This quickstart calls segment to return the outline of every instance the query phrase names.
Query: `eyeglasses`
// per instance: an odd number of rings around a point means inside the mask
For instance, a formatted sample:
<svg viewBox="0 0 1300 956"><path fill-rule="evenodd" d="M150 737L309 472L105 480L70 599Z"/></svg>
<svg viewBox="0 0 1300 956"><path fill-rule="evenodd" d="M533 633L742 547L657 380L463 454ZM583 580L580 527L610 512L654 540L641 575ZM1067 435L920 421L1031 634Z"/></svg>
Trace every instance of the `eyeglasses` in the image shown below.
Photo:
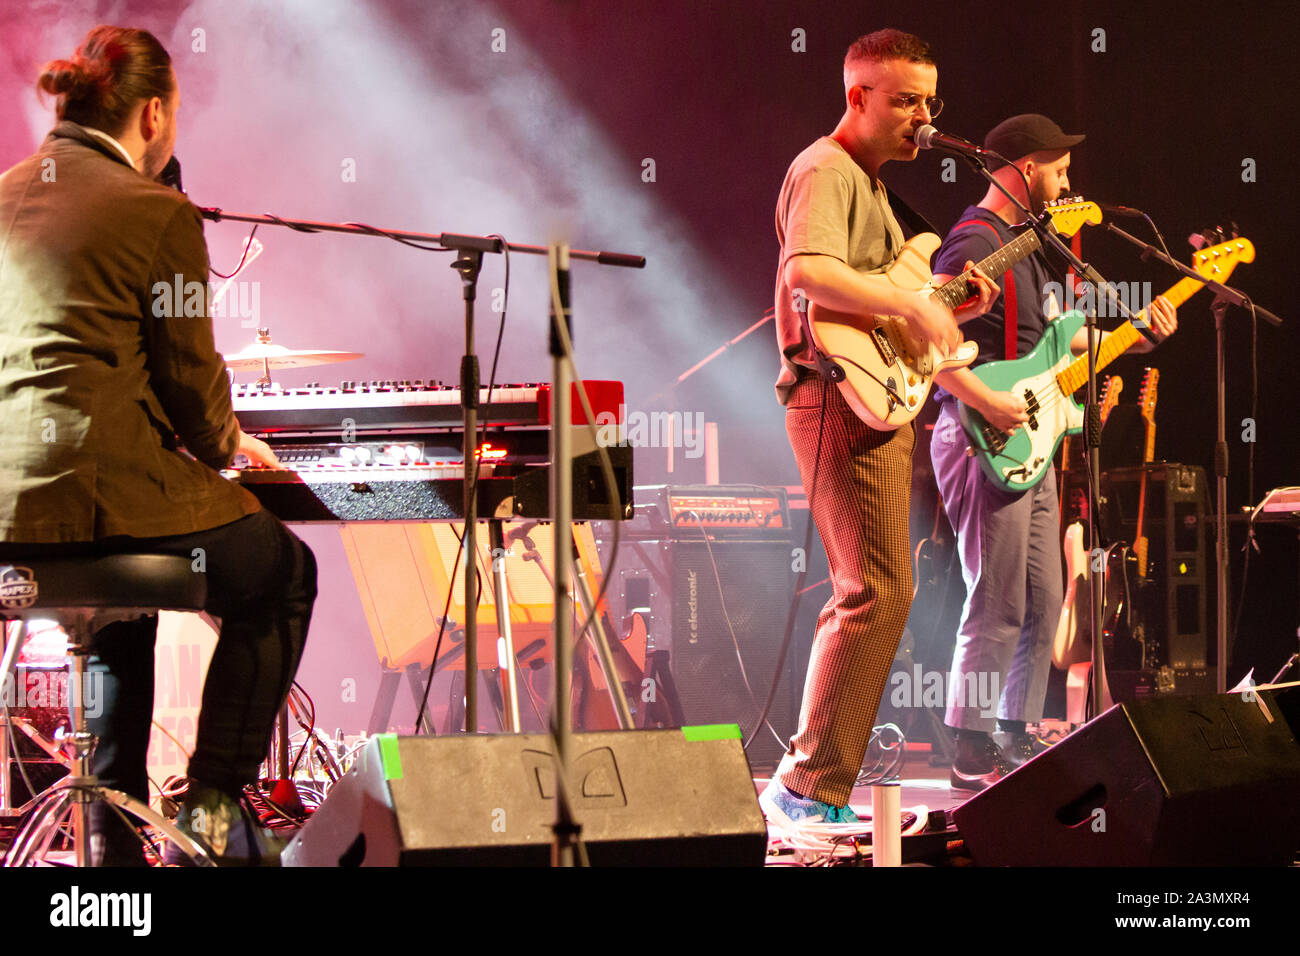
<svg viewBox="0 0 1300 956"><path fill-rule="evenodd" d="M914 112L924 105L932 118L938 116L942 111L944 105L942 99L936 96L926 97L918 93L891 93L884 91L878 91L893 100L899 107L908 112ZM863 89L874 90L875 88L863 84L859 84Z"/></svg>

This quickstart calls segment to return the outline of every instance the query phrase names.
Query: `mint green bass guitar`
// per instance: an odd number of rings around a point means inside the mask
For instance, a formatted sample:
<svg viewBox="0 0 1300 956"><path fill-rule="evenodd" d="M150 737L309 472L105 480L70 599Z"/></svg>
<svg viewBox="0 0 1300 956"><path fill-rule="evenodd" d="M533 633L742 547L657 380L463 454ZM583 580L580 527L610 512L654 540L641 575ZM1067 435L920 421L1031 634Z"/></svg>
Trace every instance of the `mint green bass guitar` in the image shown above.
<svg viewBox="0 0 1300 956"><path fill-rule="evenodd" d="M1087 382L1087 355L1073 359L1069 344L1086 319L1080 311L1068 311L1050 322L1042 338L1028 355L1013 360L989 362L971 369L992 390L1012 393L1025 399L1030 421L1009 436L993 427L976 410L959 401L959 417L983 472L996 485L1014 494L1033 488L1045 476L1065 435L1082 432L1083 410L1073 397ZM1203 277L1223 282L1239 262L1252 262L1255 249L1249 240L1238 238L1193 253L1193 267ZM1098 372L1140 339L1141 334L1131 320L1107 335L1096 352ZM1204 285L1198 281L1185 277L1166 292L1165 297L1177 308ZM1145 309L1133 321L1143 322Z"/></svg>

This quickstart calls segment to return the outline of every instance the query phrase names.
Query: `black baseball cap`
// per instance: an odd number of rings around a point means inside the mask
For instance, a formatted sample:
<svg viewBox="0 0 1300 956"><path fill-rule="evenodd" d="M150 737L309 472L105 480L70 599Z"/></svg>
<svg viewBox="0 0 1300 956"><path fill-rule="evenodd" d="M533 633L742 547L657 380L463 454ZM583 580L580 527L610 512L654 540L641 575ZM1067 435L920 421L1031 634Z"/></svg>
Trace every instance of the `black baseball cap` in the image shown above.
<svg viewBox="0 0 1300 956"><path fill-rule="evenodd" d="M983 144L985 149L991 150L1014 162L1032 153L1051 150L1068 150L1085 140L1084 134L1065 134L1054 121L1042 114L1032 113L1013 116L996 125L986 136Z"/></svg>

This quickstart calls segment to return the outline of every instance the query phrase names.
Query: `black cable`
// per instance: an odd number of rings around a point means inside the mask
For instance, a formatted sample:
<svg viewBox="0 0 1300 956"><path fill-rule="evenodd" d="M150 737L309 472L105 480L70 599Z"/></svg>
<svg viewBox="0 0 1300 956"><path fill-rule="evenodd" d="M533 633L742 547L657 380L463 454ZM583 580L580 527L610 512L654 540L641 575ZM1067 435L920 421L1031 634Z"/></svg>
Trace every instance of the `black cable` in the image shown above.
<svg viewBox="0 0 1300 956"><path fill-rule="evenodd" d="M726 602L719 571L711 546L708 533L699 514L693 510L687 513L694 516L704 541L718 590L720 605L731 638L738 662L743 683L753 706L758 710L758 703L747 675L742 654ZM787 743L766 719L765 714L757 726L765 723L779 743L784 747Z"/></svg>
<svg viewBox="0 0 1300 956"><path fill-rule="evenodd" d="M860 770L855 781L856 786L871 785L897 778L905 760L906 736L899 726L891 722L873 728L868 744L867 754L870 758L872 745L876 745L879 751L873 764L869 769L865 764ZM897 738L887 745L884 739L885 732L891 732ZM886 756L892 757L888 765L884 767Z"/></svg>
<svg viewBox="0 0 1300 956"><path fill-rule="evenodd" d="M1147 213L1142 212L1142 215L1151 228L1161 247L1166 257L1170 259L1173 258L1169 251L1164 239L1154 221Z"/></svg>
<svg viewBox="0 0 1300 956"><path fill-rule="evenodd" d="M448 613L454 588L454 570L459 564L463 549L464 542L462 537L456 555L453 561L453 574L440 620L438 633L420 706L417 712L415 727L415 734L420 735L423 721L433 680L436 673L439 654L446 627Z"/></svg>
<svg viewBox="0 0 1300 956"><path fill-rule="evenodd" d="M617 507L621 499L610 455L597 430L596 419L583 380L578 374L562 296L559 286L558 259L550 272L551 309L555 317L551 327L563 350L563 361L567 362L572 386L578 394L585 422L596 447L610 507ZM599 616L600 604L608 589L621 544L621 525L622 515L618 513L613 521L613 535L609 563L602 576L601 585L591 602L592 606L581 629L573 636L572 643L575 650ZM556 797L570 803L565 776L559 762L558 734L555 727L560 717L556 699L552 704L553 719L548 733L556 746L557 782L562 791ZM590 866L586 847L579 830L573 837L579 866ZM576 543L570 528L560 531L569 539L567 545L573 549ZM553 467L569 467L569 462L553 463ZM561 422L553 422L551 427L561 427ZM574 602L573 608L575 615L578 602ZM615 673L612 680L620 680Z"/></svg>
<svg viewBox="0 0 1300 956"><path fill-rule="evenodd" d="M895 387L880 379L869 370L848 356L836 354L830 354L825 357L831 360L841 360L850 363L869 377L885 391L888 396L900 405L906 406L906 402L902 395L896 391Z"/></svg>
<svg viewBox="0 0 1300 956"><path fill-rule="evenodd" d="M436 673L437 663L455 582L455 569L459 567L464 548L463 536L451 525L459 543L457 553L452 566L452 578L443 612L423 695L416 719L415 733L420 735L432 682ZM495 378L507 315L510 283L510 266L509 245L501 234L494 234L489 237L501 240L504 257L504 287L502 308L489 376L486 404L490 406L492 395L495 388ZM480 472L479 461L463 464L469 474L465 479L471 481L470 494L472 500L476 500L477 488ZM480 602L482 594L482 577L478 572L476 555L472 562L467 564L466 573L474 573L476 585L476 604ZM481 419L478 423L479 433L476 448L481 446L486 434L486 421Z"/></svg>
<svg viewBox="0 0 1300 956"><path fill-rule="evenodd" d="M306 730L307 735L289 772L289 780L293 779L304 754L313 738L311 733L315 730L316 712L313 700L301 685L294 681L287 701L292 701L294 689L298 691L305 699L310 711L310 715L308 719L308 726L304 728L301 719L295 708L294 716L300 727Z"/></svg>
<svg viewBox="0 0 1300 956"><path fill-rule="evenodd" d="M243 253L235 269L229 274L223 274L214 269L209 266L209 271L211 274L224 279L229 279L238 274L243 267L252 247L254 237L258 228L258 224L255 224L246 240Z"/></svg>
<svg viewBox="0 0 1300 956"><path fill-rule="evenodd" d="M426 251L441 252L451 252L458 251L450 247L429 245L415 241L409 240L382 229L358 222L345 222L344 225L354 227L376 236L384 237L411 247ZM318 232L319 230L292 225L271 215L271 218L279 223L304 232ZM494 236L488 238L501 238Z"/></svg>
<svg viewBox="0 0 1300 956"><path fill-rule="evenodd" d="M1255 538L1254 517L1247 525L1247 538L1243 548L1245 554L1239 596L1232 626L1232 633L1234 646L1238 635L1242 611L1244 607L1251 551L1258 548ZM1246 298L1251 309L1252 325L1252 384L1251 421L1257 425L1258 409L1258 333L1257 314L1253 300ZM1255 442L1248 442L1248 492L1247 499L1253 507L1255 502L1254 481L1254 464ZM1226 673L1227 662L1223 662ZM1225 528L1221 533L1227 533Z"/></svg>
<svg viewBox="0 0 1300 956"><path fill-rule="evenodd" d="M554 327L570 372L571 383L578 395L586 426L595 444L607 495L612 508L617 508L621 498L609 452L601 438L583 379L578 375L570 336L564 319L556 270L551 271L552 310L558 315ZM582 627L572 640L575 647L584 639L598 617L600 605L606 595L620 551L623 515L618 514L612 522L612 538L609 558L606 567L602 569L601 585L593 597L591 613L587 615ZM577 545L574 538L570 546Z"/></svg>
<svg viewBox="0 0 1300 956"><path fill-rule="evenodd" d="M747 750L766 721L778 689L786 656L790 645L807 574L808 556L812 546L812 537L815 523L813 517L813 501L820 465L829 390L833 387L831 381L821 378L823 389L818 438L815 455L813 475L807 491L808 519L803 550L803 566L795 583L784 635L776 663L773 681L759 720L751 734L749 739L743 742L743 748Z"/></svg>

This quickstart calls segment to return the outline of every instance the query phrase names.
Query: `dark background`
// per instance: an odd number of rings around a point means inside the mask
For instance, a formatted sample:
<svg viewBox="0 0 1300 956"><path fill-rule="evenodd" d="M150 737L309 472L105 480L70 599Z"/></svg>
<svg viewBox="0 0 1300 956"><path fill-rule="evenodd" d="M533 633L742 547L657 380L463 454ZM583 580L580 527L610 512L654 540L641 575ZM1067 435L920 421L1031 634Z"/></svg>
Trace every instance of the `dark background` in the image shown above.
<svg viewBox="0 0 1300 956"><path fill-rule="evenodd" d="M198 204L313 219L356 219L396 228L488 233L537 244L561 234L580 247L641 252L650 260L643 272L582 267L573 273L578 359L584 376L624 379L634 411L707 353L746 329L770 307L776 254L772 209L785 169L795 154L834 126L844 106L840 72L844 49L859 34L892 25L931 41L939 60L940 129L977 140L1006 115L1039 110L1088 139L1073 154L1070 182L1086 198L1140 206L1153 216L1175 254L1187 259L1187 234L1208 225L1234 223L1259 252L1231 281L1289 321L1296 155L1297 15L1289 4L1016 3L538 2L209 3L135 2L7 5L0 15L0 167L29 154L53 120L31 87L44 60L69 55L89 27L102 20L151 28L174 54L184 97L178 146L190 195ZM460 339L458 286L443 261L381 241L263 232L267 251L245 276L261 283L262 317L283 345L366 351L345 373L285 373L284 381L454 376ZM771 386L777 371L773 332L763 326L672 393L660 407L700 413L720 424L722 481L793 485L798 481ZM1253 483L1241 422L1252 413L1252 326L1247 314L1232 312L1228 330L1229 508L1236 511L1276 485L1300 483L1293 392L1300 324L1258 328L1258 404ZM1132 401L1145 363L1161 369L1156 457L1211 468L1214 434L1214 337L1208 297L1201 295L1179 310L1180 332L1155 354L1116 361ZM1254 666L1267 677L1295 647L1298 595L1295 535L1273 529L1252 561L1230 681ZM335 530L315 527L304 533L321 558L324 589L302 678L328 686L372 652ZM516 257L500 379L546 380L544 268ZM885 167L887 183L944 231L984 190L965 166L943 183L939 155L923 153L915 162ZM1167 288L1176 278L1095 227L1084 236L1084 253L1110 278ZM246 230L223 223L207 227L215 267L228 271ZM330 706L331 691L321 694L326 722L355 728L370 685L366 670L359 704ZM662 449L638 452L638 482L669 479ZM253 336L232 321L217 327L219 347L233 352ZM487 352L496 320L483 299L479 344ZM340 161L355 158L358 182L340 182ZM506 30L507 52L490 52L493 28ZM205 30L206 53L191 51L194 28ZM483 284L500 285L500 265L488 264ZM806 53L791 50L794 29L805 30ZM655 160L655 182L642 182L643 159ZM1092 52L1095 28L1105 30L1105 52ZM1256 163L1256 181L1241 180L1246 157ZM1146 238L1142 222L1121 223Z"/></svg>

